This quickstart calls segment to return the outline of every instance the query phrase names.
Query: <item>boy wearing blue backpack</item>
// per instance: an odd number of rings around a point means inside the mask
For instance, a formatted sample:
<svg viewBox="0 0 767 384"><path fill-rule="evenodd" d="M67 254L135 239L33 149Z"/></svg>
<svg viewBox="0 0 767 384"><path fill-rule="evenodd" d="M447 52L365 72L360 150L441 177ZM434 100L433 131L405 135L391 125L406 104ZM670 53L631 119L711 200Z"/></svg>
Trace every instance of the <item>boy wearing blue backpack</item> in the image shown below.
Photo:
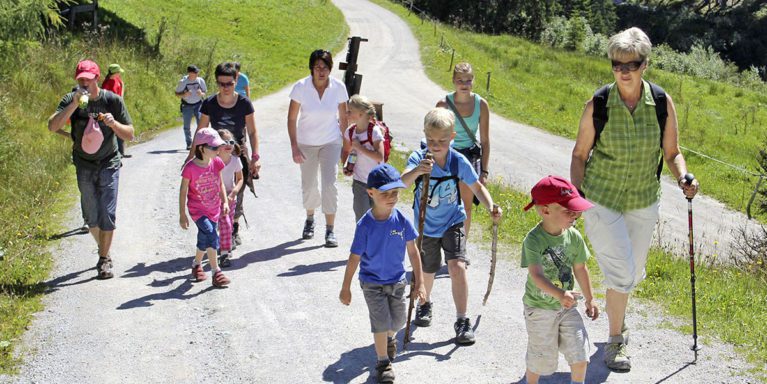
<svg viewBox="0 0 767 384"><path fill-rule="evenodd" d="M414 210L414 217L419 217L420 208L425 210L424 236L421 255L426 298L420 301L414 324L424 327L432 325L432 305L430 298L436 273L442 265L442 251L444 251L452 286L453 301L456 307L456 321L453 326L456 336L456 343L460 345L472 345L476 340L467 314L468 300L468 282L466 270L469 261L466 255L466 237L463 225L466 215L458 187L459 181L467 184L483 205L492 212L493 200L486 188L478 182L478 175L467 159L449 146L455 135L455 115L445 108L434 108L426 114L424 121L424 132L426 139L426 148L413 152L409 157L402 179L407 187L416 182ZM419 207L422 193L428 193L427 207ZM425 190L420 175L430 174L430 181ZM491 217L496 224L500 219L501 213L500 207ZM425 159L427 151L433 155L433 160Z"/></svg>

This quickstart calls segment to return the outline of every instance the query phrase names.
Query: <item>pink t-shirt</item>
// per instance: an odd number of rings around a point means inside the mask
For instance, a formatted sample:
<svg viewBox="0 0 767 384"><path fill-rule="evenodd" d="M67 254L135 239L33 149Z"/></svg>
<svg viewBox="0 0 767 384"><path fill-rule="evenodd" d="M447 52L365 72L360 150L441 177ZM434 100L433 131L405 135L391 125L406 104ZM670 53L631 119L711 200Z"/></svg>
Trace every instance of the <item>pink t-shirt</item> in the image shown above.
<svg viewBox="0 0 767 384"><path fill-rule="evenodd" d="M221 171L225 166L224 162L219 158L215 156L207 167L201 167L190 161L185 165L182 171L182 177L186 179L190 180L187 198L187 207L194 222L203 216L214 222L218 222L221 210L221 200L219 195L221 186Z"/></svg>

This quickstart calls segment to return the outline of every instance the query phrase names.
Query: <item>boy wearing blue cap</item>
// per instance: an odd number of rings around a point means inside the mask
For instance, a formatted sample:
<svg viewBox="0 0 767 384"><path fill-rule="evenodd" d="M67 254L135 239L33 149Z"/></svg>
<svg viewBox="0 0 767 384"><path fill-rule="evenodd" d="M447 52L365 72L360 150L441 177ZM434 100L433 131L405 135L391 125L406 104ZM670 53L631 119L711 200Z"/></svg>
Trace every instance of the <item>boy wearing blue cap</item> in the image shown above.
<svg viewBox="0 0 767 384"><path fill-rule="evenodd" d="M368 174L367 191L373 202L372 208L358 221L339 299L345 306L351 303L351 281L358 266L360 266L359 279L368 308L378 362L376 366L378 383L393 383L395 378L391 362L396 355L396 334L404 325L406 321L407 304L405 298L405 291L407 284L404 261L405 249L410 257L418 298L425 299L420 256L414 241L418 234L413 224L396 206L400 189L405 187L397 170L389 164L382 164L377 166Z"/></svg>

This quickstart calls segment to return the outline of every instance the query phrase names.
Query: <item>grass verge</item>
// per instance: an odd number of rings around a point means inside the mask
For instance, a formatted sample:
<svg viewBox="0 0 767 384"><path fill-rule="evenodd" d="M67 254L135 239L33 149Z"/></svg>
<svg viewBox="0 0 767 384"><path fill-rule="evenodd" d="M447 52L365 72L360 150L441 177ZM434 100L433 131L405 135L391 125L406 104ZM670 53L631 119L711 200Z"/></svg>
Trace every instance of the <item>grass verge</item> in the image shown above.
<svg viewBox="0 0 767 384"><path fill-rule="evenodd" d="M453 47L455 51L454 62L467 61L472 64L476 76L475 90L487 99L492 111L513 120L541 128L555 134L571 138L575 137L583 105L600 85L613 81L609 63L606 59L551 48L508 35L490 36L457 29L442 24L423 21L404 7L387 0L371 0L394 12L406 21L419 42L421 58L428 77L447 89L452 89L450 64ZM654 69L650 67L646 77L664 87L675 102L680 128L680 143L686 147L743 167L755 172L758 150L764 147L767 128L767 85L757 91L742 89L725 83L703 80ZM733 209L744 212L758 178L721 165L687 151L683 151L690 168L699 180L705 193L723 202ZM486 91L487 72L491 72L490 92ZM767 214L761 213L757 216L763 221L767 219Z"/></svg>
<svg viewBox="0 0 767 384"><path fill-rule="evenodd" d="M101 1L103 23L109 25L74 35L64 33L52 36L43 42L16 42L0 44L0 179L4 181L0 186L0 374L14 374L19 364L14 357L14 347L36 311L40 310L46 280L52 266L49 237L62 231L62 224L78 195L71 163L71 141L47 131L47 118L53 112L61 97L74 86L73 70L78 60L89 58L96 60L103 70L114 61L125 68L126 102L140 141L160 129L177 125L179 116L178 101L172 91L189 63L197 63L207 77L218 62L233 59L241 61L250 77L253 97L262 96L306 75L308 54L318 47L337 52L344 44L348 29L339 10L327 1L311 0L284 2L275 0L211 1L198 0L138 1Z"/></svg>

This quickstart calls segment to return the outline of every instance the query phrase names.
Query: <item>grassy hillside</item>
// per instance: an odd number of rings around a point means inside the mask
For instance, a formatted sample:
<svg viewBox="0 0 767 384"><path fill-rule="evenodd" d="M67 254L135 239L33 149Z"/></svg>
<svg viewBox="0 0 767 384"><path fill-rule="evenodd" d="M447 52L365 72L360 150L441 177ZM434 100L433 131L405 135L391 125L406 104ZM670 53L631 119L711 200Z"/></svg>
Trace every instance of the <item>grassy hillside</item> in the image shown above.
<svg viewBox="0 0 767 384"><path fill-rule="evenodd" d="M101 0L103 26L90 32L72 35L63 32L43 42L0 42L0 181L0 268L0 373L13 372L17 362L12 358L14 345L30 322L33 313L41 309L41 299L52 263L50 236L68 229L62 227L62 219L78 197L71 160L71 143L67 138L47 132L47 119L54 111L62 95L76 84L73 78L75 64L84 57L96 60L104 70L110 63L117 62L125 68L126 102L139 138L146 139L152 131L179 124L178 100L172 91L189 63L197 63L206 77L219 61L235 59L243 63L245 73L250 74L253 97L259 97L307 74L308 55L314 49L322 47L336 52L343 46L348 29L339 10L326 1L227 0L214 2L197 0L139 1ZM164 31L159 33L162 19L167 20Z"/></svg>
<svg viewBox="0 0 767 384"><path fill-rule="evenodd" d="M452 89L450 65L452 52L455 48L455 62L468 61L474 66L476 76L475 90L487 99L492 111L513 120L541 128L555 134L571 138L575 137L583 105L600 85L613 81L609 60L601 58L549 48L526 40L507 35L491 36L455 29L444 25L424 22L405 8L385 0L372 0L403 17L410 25L420 44L421 58L428 76L443 87ZM758 90L746 90L728 84L698 79L654 69L650 57L650 68L645 78L662 85L675 101L680 130L680 145L753 171L758 150L765 147L765 134L767 130L767 85ZM700 181L703 191L737 210L745 212L745 207L758 178L743 173L698 156L688 151L683 151L690 169ZM486 91L487 72L491 72L490 93Z"/></svg>

